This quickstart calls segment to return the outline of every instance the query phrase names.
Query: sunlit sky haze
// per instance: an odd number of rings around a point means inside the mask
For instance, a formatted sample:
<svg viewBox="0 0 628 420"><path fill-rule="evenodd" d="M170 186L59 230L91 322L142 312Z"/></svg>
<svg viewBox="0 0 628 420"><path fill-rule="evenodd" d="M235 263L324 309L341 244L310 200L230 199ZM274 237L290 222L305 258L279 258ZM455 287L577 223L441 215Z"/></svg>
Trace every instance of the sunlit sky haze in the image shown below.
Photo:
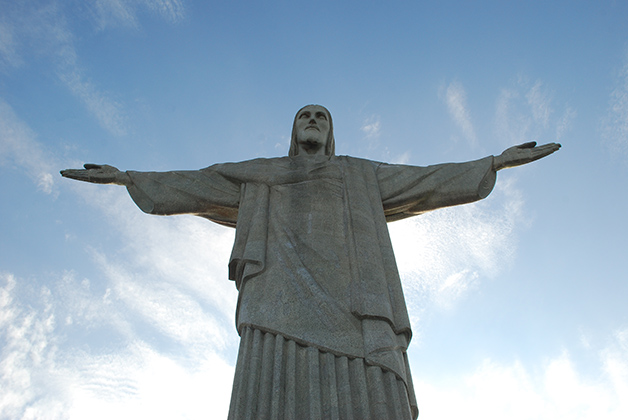
<svg viewBox="0 0 628 420"><path fill-rule="evenodd" d="M0 419L226 418L238 343L234 315L237 293L226 272L234 231L193 216L156 217L141 213L122 187L85 184L60 177L59 170L90 162L111 164L123 170L199 169L216 163L287 155L293 116L304 104L326 105L334 119L336 153L387 162L421 165L479 159L527 141L562 143L562 150L544 160L499 173L496 187L487 200L461 207L445 209L389 225L414 332L409 354L421 419L628 419L628 223L628 3L619 1L491 1L287 2L160 0L0 0L0 403Z"/></svg>

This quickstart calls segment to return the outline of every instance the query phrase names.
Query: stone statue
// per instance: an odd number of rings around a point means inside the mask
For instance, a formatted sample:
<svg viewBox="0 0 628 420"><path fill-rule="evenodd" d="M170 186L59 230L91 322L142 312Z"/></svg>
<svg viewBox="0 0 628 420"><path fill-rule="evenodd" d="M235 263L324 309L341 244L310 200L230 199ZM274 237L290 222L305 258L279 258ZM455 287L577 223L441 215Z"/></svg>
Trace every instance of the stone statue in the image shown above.
<svg viewBox="0 0 628 420"><path fill-rule="evenodd" d="M534 142L512 147L497 156L464 163L451 163L424 167L393 165L335 154L332 117L325 107L310 104L296 113L288 157L219 164L195 171L149 172L120 171L109 165L85 164L85 169L61 171L62 176L95 183L124 185L141 211L157 215L194 214L236 229L235 242L229 264L229 276L239 290L236 318L237 329L241 339L228 419L415 419L419 415L406 352L412 334L386 223L444 207L472 202L486 197L492 191L498 170L532 162L558 150L561 145L553 143L537 147Z"/></svg>

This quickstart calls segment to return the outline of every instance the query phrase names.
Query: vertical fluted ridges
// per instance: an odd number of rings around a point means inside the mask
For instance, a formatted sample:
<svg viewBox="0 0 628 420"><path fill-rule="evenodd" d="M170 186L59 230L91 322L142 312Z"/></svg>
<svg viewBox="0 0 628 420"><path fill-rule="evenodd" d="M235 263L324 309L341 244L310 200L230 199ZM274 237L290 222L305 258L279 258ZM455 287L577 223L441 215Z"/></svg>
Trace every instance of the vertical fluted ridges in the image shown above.
<svg viewBox="0 0 628 420"><path fill-rule="evenodd" d="M281 336L250 328L243 328L228 420L369 420L412 420L412 415L407 392L403 383L391 372L385 371L377 366L369 366L360 358L350 358L320 351L315 348L302 346Z"/></svg>

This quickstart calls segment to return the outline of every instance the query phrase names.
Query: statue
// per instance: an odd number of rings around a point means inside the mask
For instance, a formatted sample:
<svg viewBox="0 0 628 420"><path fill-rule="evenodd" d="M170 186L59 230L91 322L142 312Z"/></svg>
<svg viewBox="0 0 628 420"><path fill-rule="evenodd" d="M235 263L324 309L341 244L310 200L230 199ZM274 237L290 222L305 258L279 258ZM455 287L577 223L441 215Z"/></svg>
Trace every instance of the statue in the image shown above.
<svg viewBox="0 0 628 420"><path fill-rule="evenodd" d="M63 176L87 182L125 185L133 200L146 213L162 215L194 214L237 230L229 266L229 276L239 291L235 324L241 339L228 419L417 419L418 411L406 351L412 334L386 223L444 207L468 203L485 198L492 191L498 170L532 162L559 150L560 144L552 143L538 147L533 142L511 147L498 156L462 163L453 163L422 167L386 164L347 156L335 156L332 116L326 108L310 104L296 113L288 157L218 164L196 171L148 172L121 171L109 165L85 164L85 169L60 171Z"/></svg>

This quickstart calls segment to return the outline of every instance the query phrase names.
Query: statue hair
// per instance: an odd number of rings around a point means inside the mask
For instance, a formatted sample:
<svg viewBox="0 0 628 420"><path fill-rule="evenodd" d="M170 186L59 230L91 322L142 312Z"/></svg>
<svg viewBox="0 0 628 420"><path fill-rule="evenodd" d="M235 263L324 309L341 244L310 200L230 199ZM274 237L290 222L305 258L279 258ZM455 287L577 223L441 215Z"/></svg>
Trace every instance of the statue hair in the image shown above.
<svg viewBox="0 0 628 420"><path fill-rule="evenodd" d="M297 118L300 112L305 108L311 106L318 106L324 109L327 115L329 124L329 131L327 141L325 148L325 155L329 156L333 156L335 153L335 142L333 132L333 123L331 115L328 109L320 105L311 104L303 107L296 113L293 124L290 146L289 151L289 156L292 157L298 155L298 150L297 137L296 126Z"/></svg>

